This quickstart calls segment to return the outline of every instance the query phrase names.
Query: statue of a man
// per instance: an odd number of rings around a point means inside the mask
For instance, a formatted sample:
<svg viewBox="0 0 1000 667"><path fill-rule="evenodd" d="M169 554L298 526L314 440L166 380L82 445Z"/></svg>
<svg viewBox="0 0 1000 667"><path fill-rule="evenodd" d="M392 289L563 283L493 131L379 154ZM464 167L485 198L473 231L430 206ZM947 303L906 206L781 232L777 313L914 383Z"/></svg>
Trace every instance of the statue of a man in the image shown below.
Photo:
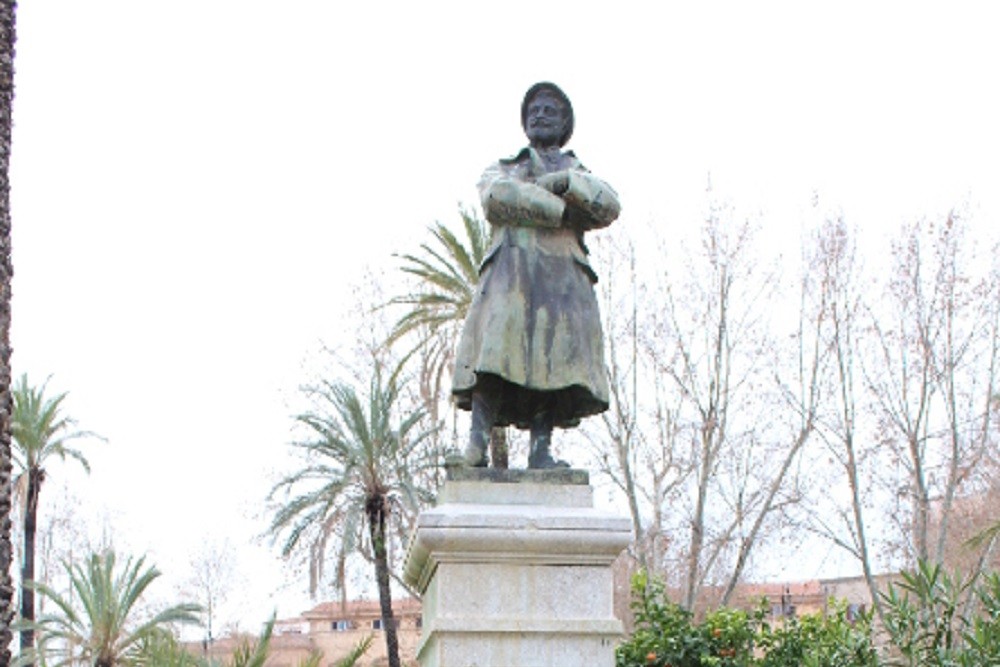
<svg viewBox="0 0 1000 667"><path fill-rule="evenodd" d="M620 207L615 190L586 170L571 151L561 151L573 132L574 114L568 97L555 84L544 82L530 87L521 105L521 123L530 144L511 159L502 159L487 169L479 183L483 209L492 229L492 245L480 268L479 282L457 350L453 389L458 406L472 412L472 427L464 458L469 466L486 466L490 428L512 424L530 430L529 468L566 467L566 463L553 458L550 451L552 429L577 426L581 418L607 410L609 399L598 306L593 286L598 279L587 259L584 232L608 225L618 217Z"/></svg>

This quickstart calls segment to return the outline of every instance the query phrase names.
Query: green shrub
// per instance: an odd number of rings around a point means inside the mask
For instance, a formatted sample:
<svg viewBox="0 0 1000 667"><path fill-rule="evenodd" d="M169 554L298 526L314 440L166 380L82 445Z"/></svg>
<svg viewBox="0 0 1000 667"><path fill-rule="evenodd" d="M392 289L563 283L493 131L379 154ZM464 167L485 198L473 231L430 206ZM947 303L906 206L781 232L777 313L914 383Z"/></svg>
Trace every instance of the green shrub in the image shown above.
<svg viewBox="0 0 1000 667"><path fill-rule="evenodd" d="M1000 577L995 573L987 575L978 585L957 573L949 575L939 566L920 561L914 571L901 573L899 582L888 586L887 591L881 595L883 607L883 622L891 644L887 664L908 667L975 667L1000 664Z"/></svg>
<svg viewBox="0 0 1000 667"><path fill-rule="evenodd" d="M826 613L787 619L772 625L768 620L769 606L765 600L752 612L723 608L710 612L701 623L696 623L690 613L666 597L663 583L641 572L632 579L632 607L637 622L634 634L616 650L616 667L877 667L881 665L905 667L981 667L1000 664L1000 574L990 573L977 583L944 572L940 566L920 562L915 570L901 573L899 582L890 585L881 596L886 643L884 659L880 659L873 642L871 613L849 618L847 603L831 600Z"/></svg>
<svg viewBox="0 0 1000 667"><path fill-rule="evenodd" d="M630 640L619 646L616 652L616 667L696 667L701 665L700 657L706 649L703 637L695 631L691 614L666 598L663 583L656 579L650 579L644 571L633 576L631 606L635 617L636 629Z"/></svg>
<svg viewBox="0 0 1000 667"><path fill-rule="evenodd" d="M830 599L826 614L813 614L791 619L776 628L763 622L757 641L762 656L757 664L763 667L789 667L794 665L804 667L877 667L878 661L872 638L870 613L863 613L854 618L849 618L847 602Z"/></svg>
<svg viewBox="0 0 1000 667"><path fill-rule="evenodd" d="M863 614L858 620L848 620L846 603L832 602L827 615L808 615L773 626L766 621L769 607L765 599L753 612L724 608L710 612L701 623L695 623L690 613L667 599L663 583L640 572L632 581L632 607L636 621L636 631L616 651L616 667L876 667L878 663L871 637L871 616Z"/></svg>
<svg viewBox="0 0 1000 667"><path fill-rule="evenodd" d="M962 637L967 647L963 665L1000 665L1000 575L993 573L986 577L983 583L975 589L976 599L979 605L979 612L966 627Z"/></svg>

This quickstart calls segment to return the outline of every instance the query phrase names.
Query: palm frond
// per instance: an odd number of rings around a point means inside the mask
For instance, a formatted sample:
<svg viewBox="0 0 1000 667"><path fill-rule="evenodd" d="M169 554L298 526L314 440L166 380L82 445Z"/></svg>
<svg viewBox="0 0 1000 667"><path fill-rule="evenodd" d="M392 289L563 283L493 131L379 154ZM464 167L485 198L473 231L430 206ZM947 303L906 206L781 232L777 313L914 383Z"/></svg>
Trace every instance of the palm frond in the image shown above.
<svg viewBox="0 0 1000 667"><path fill-rule="evenodd" d="M346 656L334 663L334 667L354 667L360 659L367 651L373 642L375 636L369 635L357 643Z"/></svg>
<svg viewBox="0 0 1000 667"><path fill-rule="evenodd" d="M999 520L973 536L964 543L967 548L976 549L996 539L1000 534L1000 522Z"/></svg>
<svg viewBox="0 0 1000 667"><path fill-rule="evenodd" d="M273 629L275 622L275 615L272 614L271 618L265 624L260 636L254 641L244 640L235 650L231 659L225 667L264 667L270 651L270 644L273 634Z"/></svg>
<svg viewBox="0 0 1000 667"><path fill-rule="evenodd" d="M389 304L406 306L408 310L395 324L387 340L387 345L392 345L408 335L426 328L425 334L416 343L420 345L429 337L437 336L442 327L464 320L473 296L478 277L478 269L485 255L487 232L487 225L466 211L460 211L466 238L462 239L440 221L430 228L434 243L420 244L421 254L406 254L399 256L403 260L402 271L418 278L419 285L416 291L392 299Z"/></svg>
<svg viewBox="0 0 1000 667"><path fill-rule="evenodd" d="M155 567L146 565L143 557L136 559L129 557L121 564L111 551L89 556L84 563L64 563L74 595L68 599L44 584L28 584L55 605L55 611L43 615L32 625L39 633L39 651L47 655L49 646L58 646L54 664L70 664L80 660L89 662L108 661L112 664L133 660L168 623L198 623L197 613L202 609L196 604L180 604L161 610L145 621L135 619L140 599L160 573Z"/></svg>
<svg viewBox="0 0 1000 667"><path fill-rule="evenodd" d="M46 395L48 379L40 386L32 386L26 374L22 374L11 388L13 406L11 416L12 460L19 478L29 473L36 473L43 470L47 460L54 457L75 459L88 474L91 466L80 450L69 447L67 443L73 440L88 437L103 439L93 432L74 430L75 421L61 413L63 401L68 396L66 392L50 397Z"/></svg>
<svg viewBox="0 0 1000 667"><path fill-rule="evenodd" d="M281 501L273 514L268 532L275 541L280 539L282 555L288 557L299 551L308 557L311 588L315 589L324 573L326 558L335 558L338 573L349 554L362 550L366 506L410 484L411 466L419 457L413 454L415 445L427 437L421 429L423 413L417 410L398 417L401 366L386 368L375 362L362 390L347 382L326 380L309 389L315 407L294 417L308 436L293 442L293 447L307 456L306 465L281 480L271 491L268 498Z"/></svg>

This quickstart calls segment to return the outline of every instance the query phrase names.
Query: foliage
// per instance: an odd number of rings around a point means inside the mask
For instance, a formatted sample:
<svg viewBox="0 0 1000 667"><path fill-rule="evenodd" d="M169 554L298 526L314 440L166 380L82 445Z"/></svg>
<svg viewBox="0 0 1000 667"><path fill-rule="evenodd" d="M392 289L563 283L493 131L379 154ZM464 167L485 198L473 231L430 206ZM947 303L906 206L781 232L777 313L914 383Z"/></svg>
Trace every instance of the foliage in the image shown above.
<svg viewBox="0 0 1000 667"><path fill-rule="evenodd" d="M390 304L406 306L408 310L396 324L388 341L390 345L409 333L421 332L420 344L425 344L444 329L451 330L447 340L453 344L454 330L465 318L472 300L478 278L479 267L485 256L489 240L489 227L471 212L460 210L465 237L461 238L439 221L430 229L436 243L424 243L420 245L421 255L405 254L400 257L404 262L403 271L420 279L418 290L392 299Z"/></svg>
<svg viewBox="0 0 1000 667"><path fill-rule="evenodd" d="M899 582L890 585L882 597L884 612L883 622L894 648L888 664L915 667L941 667L997 664L1000 657L1000 577L995 573L986 576L981 583L945 572L940 565L920 561L915 570L901 573Z"/></svg>
<svg viewBox="0 0 1000 667"><path fill-rule="evenodd" d="M151 633L144 642L142 653L145 664L155 667L264 667L270 655L275 619L273 615L256 639L246 639L237 646L229 660L221 663L215 660L193 655L185 650L170 632L162 631ZM335 663L331 663L332 667L354 667L370 646L374 636L369 635L358 642L347 655ZM318 667L322 664L323 654L315 651L297 663L297 667Z"/></svg>
<svg viewBox="0 0 1000 667"><path fill-rule="evenodd" d="M374 639L373 635L369 635L359 641L351 651L345 656L335 663L333 667L354 667L360 659L367 651Z"/></svg>
<svg viewBox="0 0 1000 667"><path fill-rule="evenodd" d="M93 434L73 429L75 422L61 412L62 404L66 396L65 392L52 397L46 396L47 382L38 387L30 385L26 374L22 374L12 390L13 410L11 418L11 430L14 446L12 450L14 463L19 473L14 481L17 495L22 499L23 513L22 530L24 543L22 569L22 582L35 580L35 548L39 494L46 476L45 463L54 457L75 459L89 473L89 463L82 453L66 444L71 440ZM21 633L21 652L27 651L35 644L30 622L35 619L34 592L30 587L22 587L21 616L27 623Z"/></svg>
<svg viewBox="0 0 1000 667"><path fill-rule="evenodd" d="M47 459L56 456L63 460L69 457L75 459L86 471L90 470L89 463L80 451L66 445L70 440L94 435L88 432L73 430L75 421L61 413L66 391L50 398L45 395L47 382L38 387L31 385L26 374L22 374L12 389L14 408L11 421L11 432L16 446L13 453L14 463L23 475L31 470L40 469Z"/></svg>
<svg viewBox="0 0 1000 667"><path fill-rule="evenodd" d="M637 667L644 664L653 667L686 667L700 665L700 657L706 648L699 633L695 631L691 613L666 599L663 581L650 577L644 572L639 572L632 578L632 607L635 617L636 629L631 638L619 646L616 653L616 667Z"/></svg>
<svg viewBox="0 0 1000 667"><path fill-rule="evenodd" d="M140 652L147 664L156 667L205 667L205 660L193 655L184 649L172 632L161 630L149 634L143 641Z"/></svg>
<svg viewBox="0 0 1000 667"><path fill-rule="evenodd" d="M259 638L255 640L244 640L238 645L229 661L225 663L225 667L263 667L267 659L270 649L270 643L273 635L274 617L272 617L265 625Z"/></svg>
<svg viewBox="0 0 1000 667"><path fill-rule="evenodd" d="M238 646L229 660L223 663L222 667L265 667L270 653L271 644L275 619L272 615L257 639L244 641ZM361 640L346 656L335 663L332 663L334 667L353 667L368 649L373 641L373 636L369 635ZM323 654L314 650L310 655L297 663L297 667L319 667L322 662ZM215 667L213 663L209 663L204 667Z"/></svg>
<svg viewBox="0 0 1000 667"><path fill-rule="evenodd" d="M962 635L967 647L963 665L991 665L1000 664L1000 574L995 572L987 575L982 583L974 589L980 613L968 622Z"/></svg>
<svg viewBox="0 0 1000 667"><path fill-rule="evenodd" d="M360 394L349 384L326 380L308 391L315 404L315 409L295 416L296 423L304 426L310 438L292 443L293 447L303 454L304 466L275 485L268 498L285 500L272 519L268 532L275 538L284 535L280 553L286 558L303 546L309 551L312 574L310 588L313 593L322 575L328 548L336 547L337 577L344 575L342 565L352 551L361 552L365 510L370 498L377 495L394 511L414 511L434 498L431 491L414 483L413 476L418 470L435 464L420 446L429 433L418 430L423 413L418 411L407 416L395 426L391 423L400 396L396 374L386 379L380 365L376 362L366 394ZM343 579L335 584L342 589Z"/></svg>
<svg viewBox="0 0 1000 667"><path fill-rule="evenodd" d="M762 627L758 644L764 655L758 663L761 667L777 667L797 665L804 667L874 667L879 664L872 639L872 612L860 614L857 618L849 619L847 602L831 600L825 614L821 615L814 614L788 619L783 625L774 627L765 623Z"/></svg>
<svg viewBox="0 0 1000 667"><path fill-rule="evenodd" d="M221 667L264 667L270 655L270 646L273 635L273 627L275 619L272 617L256 640L246 640L238 646L230 660L223 663ZM346 656L335 663L330 663L335 667L354 667L370 646L373 641L373 636L369 635L358 642ZM322 664L323 654L314 650L311 654L297 663L297 667L318 667ZM216 667L215 663L201 663L206 667Z"/></svg>
<svg viewBox="0 0 1000 667"><path fill-rule="evenodd" d="M962 596L968 586L957 576L952 576L943 571L941 566L920 562L915 572L901 572L901 581L890 585L882 596L884 612L883 623L899 656L891 664L910 665L952 664L960 644L961 618L958 614Z"/></svg>
<svg viewBox="0 0 1000 667"><path fill-rule="evenodd" d="M447 226L439 222L429 229L434 241L421 244L419 254L402 254L402 271L419 279L414 289L389 301L390 306L402 306L406 309L385 341L390 346L412 337L415 342L406 357L417 359L420 393L432 421L437 422L439 407L445 398L444 383L453 366L456 343L474 296L479 277L479 269L489 248L490 226L474 213L460 207L463 234L454 232ZM508 444L504 428L494 428L491 434L491 456L494 467L507 468Z"/></svg>
<svg viewBox="0 0 1000 667"><path fill-rule="evenodd" d="M406 510L414 511L434 496L430 490L414 483L414 473L436 463L421 445L431 432L419 429L423 415L419 410L405 416L394 426L399 390L397 373L385 378L380 364L375 362L366 395L359 395L351 385L342 382L324 381L313 393L317 408L295 418L307 431L310 438L293 443L305 456L305 467L278 483L271 492L271 499L283 493L286 501L276 512L269 530L274 537L284 534L283 555L288 556L305 540L309 542L310 556L314 569L321 566L330 540L338 544L338 584L343 588L343 563L352 550L360 552L374 564L390 665L398 666L398 651L392 615L388 557L388 527ZM356 533L363 525L367 527L369 551L363 549L363 541Z"/></svg>
<svg viewBox="0 0 1000 667"><path fill-rule="evenodd" d="M789 619L780 625L772 626L766 620L769 607L764 600L754 612L723 608L708 613L702 622L696 624L691 613L667 599L663 583L640 572L632 581L633 605L637 626L635 633L616 650L616 667L874 667L878 665L871 635L871 615L865 615L853 622L848 620L846 604L833 602L827 615L810 615Z"/></svg>
<svg viewBox="0 0 1000 667"><path fill-rule="evenodd" d="M403 340L414 338L415 342L406 356L418 358L420 392L429 414L436 421L443 383L453 364L454 351L460 329L472 302L478 280L478 272L488 246L489 232L486 223L467 210L460 210L465 234L463 238L438 221L430 230L435 242L421 244L419 254L404 254L402 271L417 278L418 282L414 290L389 300L389 306L402 306L406 309L389 334L385 345L393 346Z"/></svg>
<svg viewBox="0 0 1000 667"><path fill-rule="evenodd" d="M52 659L47 663L55 667L83 662L100 667L141 664L144 660L143 652L155 634L171 623L198 623L199 605L183 603L169 607L144 619L138 618L140 601L150 586L161 574L154 566L145 566L145 558L126 558L120 568L114 551L90 555L84 565L64 563L74 595L65 597L42 583L32 584L35 589L54 603L58 611L42 615L33 625L40 632L38 652ZM34 657L30 651L19 658L21 665Z"/></svg>

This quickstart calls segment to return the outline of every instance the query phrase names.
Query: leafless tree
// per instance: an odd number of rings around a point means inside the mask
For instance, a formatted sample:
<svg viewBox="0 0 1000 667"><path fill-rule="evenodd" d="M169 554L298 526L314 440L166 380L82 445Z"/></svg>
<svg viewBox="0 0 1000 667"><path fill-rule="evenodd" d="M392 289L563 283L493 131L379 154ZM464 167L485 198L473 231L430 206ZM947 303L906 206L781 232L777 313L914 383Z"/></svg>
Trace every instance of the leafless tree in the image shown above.
<svg viewBox="0 0 1000 667"><path fill-rule="evenodd" d="M664 298L664 328L657 340L667 343L654 355L657 371L662 371L681 401L679 427L688 447L692 474L689 486L689 529L684 551L683 604L693 609L700 591L712 573L730 580L739 576L757 539L765 517L773 510L776 494L768 500L766 492L774 452L766 418L766 359L772 344L766 318L776 279L752 255L754 226L748 221L733 222L731 212L713 203L701 234L700 252L681 265L682 280L667 283ZM742 554L735 569L724 562L735 551Z"/></svg>
<svg viewBox="0 0 1000 667"><path fill-rule="evenodd" d="M918 559L941 563L955 546L951 523L961 501L963 515L989 487L989 477L984 471L996 438L991 427L996 418L998 326L998 289L995 276L987 273L964 238L965 221L953 213L939 222L923 221L903 227L879 280L862 284L853 240L843 220L830 220L820 228L814 266L816 279L829 285L828 323L822 330L833 359L829 396L820 414L820 432L832 459L838 463L847 492L845 503L827 502L825 510L812 513L810 528L850 553L860 564L877 611L881 613L875 578L876 567L912 566Z"/></svg>
<svg viewBox="0 0 1000 667"><path fill-rule="evenodd" d="M789 352L779 349L774 333L781 324L772 317L779 275L756 253L755 222L737 219L732 210L713 201L698 238L698 249L679 260L677 242L664 250L665 267L641 299L642 309L656 314L633 326L639 350L632 350L616 336L611 362L612 392L618 409L606 421L615 451L615 466L621 487L628 493L627 470L641 469L642 478L633 474L634 495L652 518L643 525L654 528L667 547L686 608L700 604L708 584L721 584L721 598L728 599L746 573L754 551L762 546L785 508L800 501L795 479L798 459L815 429L820 371L825 358L812 320L808 332L804 323L792 338L800 364L778 368ZM622 369L640 376L642 391L627 394ZM660 467L635 458L641 450L660 462ZM630 422L645 411L645 419L637 429ZM633 457L627 467L624 452ZM648 542L650 535L636 532Z"/></svg>
<svg viewBox="0 0 1000 667"><path fill-rule="evenodd" d="M924 221L905 226L893 247L891 276L886 295L877 306L869 305L871 328L877 349L865 367L865 380L876 419L878 441L886 447L906 475L897 482L898 493L908 504L906 533L902 536L904 557L911 563L917 559L942 563L949 541L951 517L957 497L977 491L976 471L987 452L990 421L995 409L997 349L997 287L988 277L977 273L976 259L965 238L965 221L954 212L941 221Z"/></svg>
<svg viewBox="0 0 1000 667"><path fill-rule="evenodd" d="M813 268L812 284L821 292L825 310L824 325L818 330L823 345L831 354L831 371L827 379L829 390L828 400L824 401L818 420L818 431L832 460L837 463L848 489L846 504L824 504L811 517L810 529L851 554L861 565L864 577L877 610L881 613L872 561L865 514L869 486L866 482L862 462L872 450L864 445L864 438L859 435L858 402L864 400L856 383L859 362L858 335L863 307L861 297L862 288L854 238L842 216L823 221L815 233L811 264Z"/></svg>
<svg viewBox="0 0 1000 667"><path fill-rule="evenodd" d="M626 498L635 537L632 554L640 568L663 575L666 546L670 532L667 522L670 500L677 493L689 470L678 454L678 435L676 398L665 391L663 378L650 371L653 366L646 343L659 315L657 307L648 301L650 288L637 270L635 249L630 240L622 235L599 239L606 277L599 285L606 330L611 407L601 415L600 427L584 430L592 443L598 470L606 475Z"/></svg>
<svg viewBox="0 0 1000 667"><path fill-rule="evenodd" d="M817 276L808 268L814 265L815 257L807 255L800 278L799 303L796 330L789 336L776 336L789 344L776 346L771 361L774 384L773 425L772 435L778 446L773 450L777 467L768 469L769 477L759 480L760 488L750 494L759 498L757 512L739 543L734 565L724 589L721 602L726 605L733 595L746 567L753 546L758 542L767 520L772 513L801 500L803 494L796 475L796 466L806 446L815 435L823 393L825 376L829 369L830 353L823 332L830 319L832 285L821 276Z"/></svg>
<svg viewBox="0 0 1000 667"><path fill-rule="evenodd" d="M600 429L590 429L598 464L626 500L636 536L633 554L638 565L675 582L688 609L710 602L728 601L751 566L753 554L784 529L785 510L801 501L803 493L798 462L816 430L825 372L829 371L830 353L822 334L830 319L829 291L803 278L799 320L775 317L779 275L757 252L754 221L737 221L731 209L713 201L694 244L675 238L659 246L655 268L642 264L643 254L626 241L603 241L600 255L612 265L602 272L602 309L606 323L611 409L603 415Z"/></svg>
<svg viewBox="0 0 1000 667"><path fill-rule="evenodd" d="M220 605L225 603L234 580L235 572L234 546L227 540L217 540L209 539L202 542L200 548L190 559L190 574L185 586L190 592L186 597L200 604L204 612L207 640L210 644L214 639L214 631Z"/></svg>

